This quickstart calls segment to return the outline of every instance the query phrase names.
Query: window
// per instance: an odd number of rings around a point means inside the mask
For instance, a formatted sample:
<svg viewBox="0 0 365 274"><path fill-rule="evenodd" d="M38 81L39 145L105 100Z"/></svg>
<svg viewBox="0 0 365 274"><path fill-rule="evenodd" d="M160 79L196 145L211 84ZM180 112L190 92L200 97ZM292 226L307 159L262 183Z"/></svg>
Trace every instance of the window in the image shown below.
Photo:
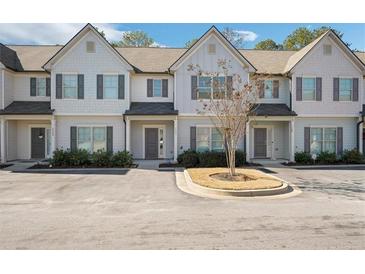
<svg viewBox="0 0 365 274"><path fill-rule="evenodd" d="M331 55L332 51L332 46L328 44L324 44L326 45L323 45L323 54L325 55L329 55L327 56Z"/></svg>
<svg viewBox="0 0 365 274"><path fill-rule="evenodd" d="M336 152L336 128L311 128L310 135L311 140L311 144L310 148L311 150L311 154L318 154L323 151L334 153Z"/></svg>
<svg viewBox="0 0 365 274"><path fill-rule="evenodd" d="M315 100L316 83L316 79L314 78L303 78L303 89L302 87L303 95L303 100L307 100L310 101Z"/></svg>
<svg viewBox="0 0 365 274"><path fill-rule="evenodd" d="M46 96L46 78L36 78L36 96Z"/></svg>
<svg viewBox="0 0 365 274"><path fill-rule="evenodd" d="M70 99L76 99L77 97L77 76L76 74L74 75L64 75L63 78L63 98Z"/></svg>
<svg viewBox="0 0 365 274"><path fill-rule="evenodd" d="M208 47L208 53L211 54L215 54L216 52L216 45L214 44L209 44Z"/></svg>
<svg viewBox="0 0 365 274"><path fill-rule="evenodd" d="M90 152L96 152L99 150L106 150L106 127L78 127L77 130L77 145L78 149L84 149Z"/></svg>
<svg viewBox="0 0 365 274"><path fill-rule="evenodd" d="M201 152L206 151L223 151L224 148L223 143L223 137L221 133L217 128L211 127L197 127L196 136L197 134L196 139L197 151Z"/></svg>
<svg viewBox="0 0 365 274"><path fill-rule="evenodd" d="M103 75L103 86L104 94L103 98L108 99L118 99L118 76L116 75Z"/></svg>
<svg viewBox="0 0 365 274"><path fill-rule="evenodd" d="M162 80L153 80L153 97L161 97L162 95Z"/></svg>
<svg viewBox="0 0 365 274"><path fill-rule="evenodd" d="M264 83L264 98L267 99L272 99L273 97L273 81L271 80L265 80Z"/></svg>
<svg viewBox="0 0 365 274"><path fill-rule="evenodd" d="M208 99L215 98L219 98L224 95L226 87L225 86L225 77L223 76L214 77L208 76L200 76L198 82L198 99Z"/></svg>
<svg viewBox="0 0 365 274"><path fill-rule="evenodd" d="M86 44L86 49L87 53L95 53L95 43L92 41L87 41Z"/></svg>
<svg viewBox="0 0 365 274"><path fill-rule="evenodd" d="M339 100L342 101L351 101L352 99L353 82L352 79L346 79L340 78L339 81Z"/></svg>

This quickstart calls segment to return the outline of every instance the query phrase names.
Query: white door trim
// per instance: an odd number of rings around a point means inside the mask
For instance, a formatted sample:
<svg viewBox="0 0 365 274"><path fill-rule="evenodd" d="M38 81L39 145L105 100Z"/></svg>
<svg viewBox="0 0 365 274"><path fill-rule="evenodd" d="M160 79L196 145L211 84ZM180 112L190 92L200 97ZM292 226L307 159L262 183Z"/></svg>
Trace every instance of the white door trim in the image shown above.
<svg viewBox="0 0 365 274"><path fill-rule="evenodd" d="M143 159L145 159L145 129L148 128L157 128L158 130L158 158L166 158L166 125L156 124L146 124L142 125L143 132L142 133L143 138L142 143L143 141L142 145L143 151L142 150ZM162 154L161 152L159 143L160 139L160 132L161 128L163 131L163 136L164 144Z"/></svg>
<svg viewBox="0 0 365 274"><path fill-rule="evenodd" d="M253 157L255 157L255 143L254 145L255 140L254 136L255 132L255 128L265 128L266 130L266 148L267 146L266 157L264 158L267 158L271 151L270 159L273 160L275 159L274 154L274 125L254 125L252 126L253 130ZM269 130L271 130L271 140L269 140ZM269 147L271 148L270 150L269 152ZM270 146L269 143L269 142L271 142Z"/></svg>
<svg viewBox="0 0 365 274"><path fill-rule="evenodd" d="M31 129L34 128L44 128L45 130L45 158L46 158L50 155L47 155L47 130L45 129L50 129L51 127L51 125L47 124L29 124L28 127L28 146L29 144L28 158L31 159L31 148L32 150L31 143Z"/></svg>

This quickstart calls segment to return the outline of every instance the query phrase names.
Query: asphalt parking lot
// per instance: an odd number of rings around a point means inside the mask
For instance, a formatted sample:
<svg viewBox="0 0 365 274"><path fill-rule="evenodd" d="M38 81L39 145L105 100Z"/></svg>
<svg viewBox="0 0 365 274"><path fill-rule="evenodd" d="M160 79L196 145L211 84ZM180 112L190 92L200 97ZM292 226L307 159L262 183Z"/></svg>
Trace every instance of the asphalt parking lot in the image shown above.
<svg viewBox="0 0 365 274"><path fill-rule="evenodd" d="M217 200L197 197L182 192L175 186L175 174L171 171L144 170L134 169L124 172L110 172L98 174L86 174L82 172L64 173L15 173L0 171L0 249L365 249L365 168L353 168L342 170L324 169L316 170L299 170L288 168L273 168L274 174L297 185L303 192L297 196L285 199L261 200Z"/></svg>

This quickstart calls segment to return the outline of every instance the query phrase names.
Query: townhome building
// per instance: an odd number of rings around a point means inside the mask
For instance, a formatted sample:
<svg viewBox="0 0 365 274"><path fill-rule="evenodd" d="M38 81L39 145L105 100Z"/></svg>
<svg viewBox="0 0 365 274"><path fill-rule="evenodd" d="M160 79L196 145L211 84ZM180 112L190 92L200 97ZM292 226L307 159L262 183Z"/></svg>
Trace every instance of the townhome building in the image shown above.
<svg viewBox="0 0 365 274"><path fill-rule="evenodd" d="M294 161L295 152L305 151L314 154L325 151L341 154L344 150L357 149L364 154L364 143L365 87L364 83L365 67L365 52L352 52L331 29L299 51L276 51L237 49L213 26L191 48L131 48L113 47L91 24L87 24L65 45L0 45L0 156L2 162L23 159L49 159L55 149L85 149L91 152L102 149L115 152L125 150L130 151L135 159L165 159L176 160L178 155L187 149L220 151L224 148L222 135L215 127L209 114L197 112L213 96L214 88L208 75L198 75L187 68L192 64L197 65L204 71L219 71L218 60L230 60L231 67L229 73L239 75L243 81L249 83L255 78L263 81L254 115L249 120L245 137L240 141L239 148L246 151L248 161L259 159L280 159ZM221 75L219 81L231 81L230 76Z"/></svg>

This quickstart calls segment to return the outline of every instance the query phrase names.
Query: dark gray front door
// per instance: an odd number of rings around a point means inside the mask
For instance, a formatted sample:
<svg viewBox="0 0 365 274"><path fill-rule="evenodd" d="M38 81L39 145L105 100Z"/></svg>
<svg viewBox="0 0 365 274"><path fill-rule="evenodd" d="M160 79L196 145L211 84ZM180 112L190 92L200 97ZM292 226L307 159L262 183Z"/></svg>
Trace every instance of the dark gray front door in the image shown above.
<svg viewBox="0 0 365 274"><path fill-rule="evenodd" d="M158 157L158 128L145 128L145 158L148 159L157 159Z"/></svg>
<svg viewBox="0 0 365 274"><path fill-rule="evenodd" d="M254 157L263 158L267 157L267 152L266 154L267 148L267 129L265 128L255 128L254 131Z"/></svg>
<svg viewBox="0 0 365 274"><path fill-rule="evenodd" d="M45 128L31 128L31 158L37 159L44 158L45 158L45 138L46 140L45 132Z"/></svg>

